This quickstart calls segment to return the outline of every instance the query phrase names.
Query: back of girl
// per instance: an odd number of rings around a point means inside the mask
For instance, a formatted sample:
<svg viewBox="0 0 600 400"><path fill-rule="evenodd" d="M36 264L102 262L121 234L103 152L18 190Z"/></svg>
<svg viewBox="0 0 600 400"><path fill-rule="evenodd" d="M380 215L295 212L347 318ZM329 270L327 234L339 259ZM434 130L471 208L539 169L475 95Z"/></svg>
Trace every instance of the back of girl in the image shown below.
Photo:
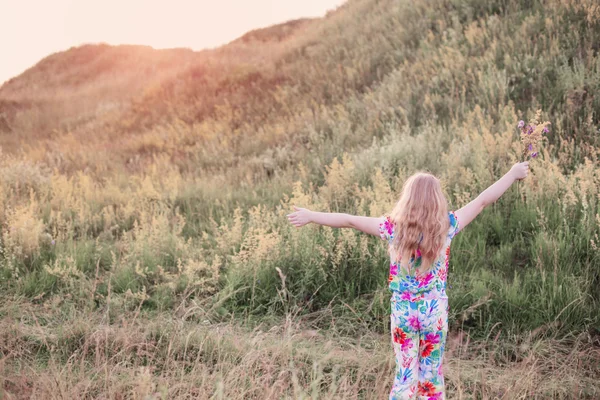
<svg viewBox="0 0 600 400"><path fill-rule="evenodd" d="M390 258L390 267L388 283L391 294L391 336L396 362L396 371L390 394L390 399L445 399L444 375L442 367L444 350L448 328L448 298L446 291L451 242L457 233L465 228L483 209L494 202L517 180L524 179L528 173L528 162L513 165L511 170L467 205L455 212L448 211L448 204L437 178L429 173L416 173L405 182L398 202L389 215L378 218L366 217L337 213L323 213L295 207L296 211L287 217L298 228L310 222L337 228L353 228L372 235L379 236L387 242Z"/></svg>
<svg viewBox="0 0 600 400"><path fill-rule="evenodd" d="M412 398L415 394L427 398L443 398L444 384L442 362L448 326L448 298L446 294L446 283L450 254L450 245L459 228L456 214L450 213L438 179L429 174L419 173L406 180L399 202L390 215L380 225L380 237L389 243L390 257L389 287L391 291L391 324L392 342L396 359L397 369L390 398Z"/></svg>

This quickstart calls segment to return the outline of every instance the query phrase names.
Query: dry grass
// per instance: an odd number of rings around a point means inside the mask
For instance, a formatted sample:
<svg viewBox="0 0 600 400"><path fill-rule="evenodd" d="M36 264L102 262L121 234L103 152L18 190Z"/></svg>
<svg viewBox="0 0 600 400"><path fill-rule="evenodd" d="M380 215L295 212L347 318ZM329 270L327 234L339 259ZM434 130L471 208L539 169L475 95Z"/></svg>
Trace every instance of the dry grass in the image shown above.
<svg viewBox="0 0 600 400"><path fill-rule="evenodd" d="M134 310L110 317L110 308L93 312L78 311L79 306L57 299L39 305L5 298L1 308L0 339L0 399L64 399L85 398L108 399L303 399L385 399L392 380L394 366L389 337L367 332L353 337L343 336L334 321L328 331L312 328L315 318L333 318L328 309L305 317L292 315L251 328L239 322L216 322L202 305L184 301L173 314L147 315ZM529 336L506 341L490 340L471 341L465 333L453 332L448 343L446 367L448 398L453 399L539 399L544 398L591 399L600 397L600 385L596 379L600 371L600 347L585 335L560 339Z"/></svg>

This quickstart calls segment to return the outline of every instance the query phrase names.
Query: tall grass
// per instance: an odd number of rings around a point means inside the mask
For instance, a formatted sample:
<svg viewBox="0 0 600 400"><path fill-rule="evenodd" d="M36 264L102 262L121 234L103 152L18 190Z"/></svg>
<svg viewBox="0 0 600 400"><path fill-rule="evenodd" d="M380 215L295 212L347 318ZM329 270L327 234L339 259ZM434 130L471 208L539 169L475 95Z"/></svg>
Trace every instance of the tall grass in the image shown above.
<svg viewBox="0 0 600 400"><path fill-rule="evenodd" d="M358 320L351 322L362 326L362 334L346 336L344 325L348 323L337 319L330 307L305 316L291 313L280 323L265 322L251 331L237 323L215 323L198 303L181 304L174 313L158 313L150 319L143 317L135 307L130 311L120 314L111 322L110 311L94 313L70 299L53 297L44 308L3 298L0 351L4 354L0 368L0 380L5 398L42 398L47 399L94 398L169 399L173 398L314 399L386 398L391 382L389 378L395 367L389 351L389 336L375 333ZM584 336L540 339L541 331L507 341L499 340L492 331L488 342L476 342L463 332L449 337L446 359L447 394L450 398L469 399L597 398L600 393L596 383L598 348L590 349ZM316 319L330 320L330 330L312 330L307 324Z"/></svg>

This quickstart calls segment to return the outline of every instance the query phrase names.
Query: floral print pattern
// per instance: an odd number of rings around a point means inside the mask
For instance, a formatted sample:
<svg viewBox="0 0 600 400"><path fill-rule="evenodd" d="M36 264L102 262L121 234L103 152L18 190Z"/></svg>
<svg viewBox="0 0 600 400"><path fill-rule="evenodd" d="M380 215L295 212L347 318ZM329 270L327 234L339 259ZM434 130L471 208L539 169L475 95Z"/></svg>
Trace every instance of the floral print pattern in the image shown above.
<svg viewBox="0 0 600 400"><path fill-rule="evenodd" d="M429 400L434 399L439 400L444 399L444 378L442 368L442 363L447 331L447 324L448 302L447 298L433 298L423 297L414 301L404 300L400 292L393 292L391 304L391 333L396 362L396 373L392 389L390 393L390 400L419 398Z"/></svg>
<svg viewBox="0 0 600 400"><path fill-rule="evenodd" d="M409 274L406 270L402 270L396 262L392 261L390 263L389 277L388 281L390 290L418 294L434 291L444 295L446 286L446 281L450 255L450 245L451 241L458 232L459 228L458 221L454 212L450 212L449 215L450 226L445 246L443 250L435 261L431 270L424 274L415 272L421 263L421 259L419 250L417 250L416 257L412 257L409 262ZM379 227L379 231L381 238L389 244L393 241L395 233L395 225L389 216L384 218Z"/></svg>
<svg viewBox="0 0 600 400"><path fill-rule="evenodd" d="M394 262L390 263L389 286L392 292L391 303L391 337L396 360L396 373L390 395L390 400L403 399L414 399L440 400L445 399L444 378L442 367L443 356L448 326L448 299L445 291L450 252L450 243L459 230L458 221L455 214L449 213L450 226L445 248L441 252L430 271L421 275L415 272L420 264L420 255L417 251L416 260L411 259L409 273L399 274L400 267ZM395 225L388 216L379 227L381 237L390 244L394 237Z"/></svg>

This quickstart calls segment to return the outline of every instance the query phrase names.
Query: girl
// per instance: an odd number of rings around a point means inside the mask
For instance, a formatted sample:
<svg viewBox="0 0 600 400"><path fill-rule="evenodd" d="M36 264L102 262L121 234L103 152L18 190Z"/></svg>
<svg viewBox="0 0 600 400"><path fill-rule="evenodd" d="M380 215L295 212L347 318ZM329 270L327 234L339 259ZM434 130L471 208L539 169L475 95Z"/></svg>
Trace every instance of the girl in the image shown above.
<svg viewBox="0 0 600 400"><path fill-rule="evenodd" d="M447 201L442 192L439 180L431 174L419 173L412 176L405 182L399 201L389 216L378 218L365 217L336 213L323 213L295 207L296 211L288 215L289 221L297 227L312 223L338 228L352 228L377 236L388 243L390 256L389 287L391 291L391 338L396 360L396 373L389 399L423 399L434 400L444 399L444 379L442 369L442 360L448 326L448 299L445 291L451 241L458 232L466 227L484 208L493 203L516 181L526 178L529 171L528 162L516 163L508 173L480 194L476 199L457 211L448 213Z"/></svg>

